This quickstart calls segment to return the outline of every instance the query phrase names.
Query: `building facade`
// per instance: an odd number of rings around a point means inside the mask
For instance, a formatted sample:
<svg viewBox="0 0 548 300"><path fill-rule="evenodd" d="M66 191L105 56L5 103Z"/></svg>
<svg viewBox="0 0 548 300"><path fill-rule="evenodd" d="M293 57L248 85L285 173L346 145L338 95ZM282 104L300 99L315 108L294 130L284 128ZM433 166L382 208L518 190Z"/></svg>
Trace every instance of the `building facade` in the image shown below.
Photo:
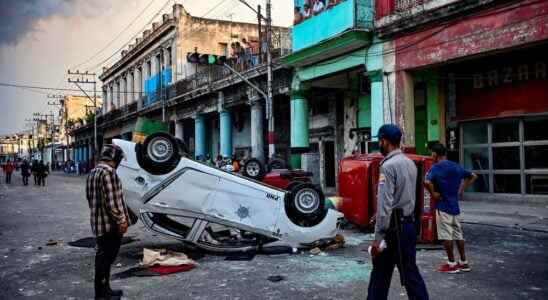
<svg viewBox="0 0 548 300"><path fill-rule="evenodd" d="M383 56L377 53L383 49L373 36L373 17L374 11L371 0L320 1L321 5L310 5L313 1L295 0L295 23L293 27L293 53L283 58L283 63L294 69L291 91L291 150L294 155L293 167L301 167L314 173L314 178L326 192L334 191L337 186L338 162L344 157L357 152L366 152L371 150L371 131L375 132L385 121L384 93ZM312 7L322 7L315 11Z"/></svg>
<svg viewBox="0 0 548 300"><path fill-rule="evenodd" d="M277 63L277 58L291 50L288 28L273 27L274 35L273 51L274 55L274 75L273 90L275 106L274 113L277 120L276 132L280 133L277 137L266 135L264 100L244 82L248 80L266 90L266 68L264 46L264 26L261 30L257 24L252 24L194 17L187 12L181 4L175 4L170 14L164 14L161 23L153 23L152 30L148 30L122 53L122 58L112 66L104 68L100 78L103 82L103 94L106 101L99 122L104 139L107 143L113 138L131 139L138 116L167 122L171 133L184 140L196 158L243 156L264 158L267 137L276 143L283 157L288 154L289 128L288 116L283 113L289 110L289 87L291 72ZM220 64L224 61L238 71L238 76Z"/></svg>
<svg viewBox="0 0 548 300"><path fill-rule="evenodd" d="M485 1L443 0L419 1L377 0L375 26L378 38L383 41L386 49L382 55L394 62L393 67L384 70L393 79L391 87L395 92L395 119L405 132L405 144L420 154L428 154L428 146L435 142L446 143L450 151L449 157L477 173L480 177L469 190L466 197L484 199L546 199L548 192L548 136L543 128L548 125L548 106L546 70L548 45L548 1Z"/></svg>

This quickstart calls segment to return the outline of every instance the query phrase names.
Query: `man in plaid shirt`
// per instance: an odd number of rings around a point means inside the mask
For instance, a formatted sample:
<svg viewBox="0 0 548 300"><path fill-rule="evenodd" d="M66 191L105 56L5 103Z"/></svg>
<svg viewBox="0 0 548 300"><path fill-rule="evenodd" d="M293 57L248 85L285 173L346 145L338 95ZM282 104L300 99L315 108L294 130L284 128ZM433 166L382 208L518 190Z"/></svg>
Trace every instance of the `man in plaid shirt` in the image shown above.
<svg viewBox="0 0 548 300"><path fill-rule="evenodd" d="M129 211L124 201L121 183L119 178L116 173L116 169L120 163L123 157L123 152L117 145L105 145L102 150L99 162L95 169L92 170L87 179L86 194L90 209L90 220L92 230L96 237L97 249L95 260L95 299L117 299L123 295L122 290L112 290L110 287L110 273L111 267L118 253L121 243L123 235L134 221L130 217Z"/></svg>

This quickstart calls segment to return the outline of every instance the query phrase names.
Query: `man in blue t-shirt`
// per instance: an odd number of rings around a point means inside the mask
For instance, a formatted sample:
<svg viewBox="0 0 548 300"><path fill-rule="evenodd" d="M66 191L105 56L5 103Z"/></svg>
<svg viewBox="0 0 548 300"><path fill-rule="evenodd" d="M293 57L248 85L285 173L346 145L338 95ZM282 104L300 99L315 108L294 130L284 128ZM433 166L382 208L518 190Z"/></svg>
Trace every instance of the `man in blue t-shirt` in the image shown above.
<svg viewBox="0 0 548 300"><path fill-rule="evenodd" d="M428 174L425 183L426 188L436 202L436 218L438 239L443 241L444 247L447 253L448 262L439 266L438 271L446 273L457 273L461 271L466 272L471 270L469 265L466 259L464 247L465 245L462 228L459 218L460 212L458 201L464 190L470 186L477 179L477 175L466 170L459 165L451 161L447 160L445 146L439 143L432 146L432 157L435 163ZM453 250L454 240L456 242L460 256L460 260L458 264L455 261Z"/></svg>

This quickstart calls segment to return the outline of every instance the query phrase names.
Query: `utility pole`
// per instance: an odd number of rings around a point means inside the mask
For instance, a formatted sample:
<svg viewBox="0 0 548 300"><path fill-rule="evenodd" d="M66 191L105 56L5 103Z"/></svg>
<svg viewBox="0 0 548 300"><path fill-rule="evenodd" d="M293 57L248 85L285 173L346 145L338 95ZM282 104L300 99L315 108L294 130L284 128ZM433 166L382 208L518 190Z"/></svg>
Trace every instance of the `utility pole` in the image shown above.
<svg viewBox="0 0 548 300"><path fill-rule="evenodd" d="M272 17L271 13L272 7L271 0L266 0L266 17L265 17L251 6L244 0L239 0L239 1L257 14L259 19L262 19L266 21L266 41L267 75L266 110L266 117L268 121L268 142L269 146L268 151L268 155L269 159L273 159L275 155L275 128L273 108L273 97L272 84L273 80L272 57ZM263 42L261 38L260 42L262 47ZM259 21L259 27L261 27L261 22ZM260 11L260 6L258 8Z"/></svg>
<svg viewBox="0 0 548 300"><path fill-rule="evenodd" d="M45 140L47 143L47 139L48 131L50 131L51 154L50 159L51 157L51 162L53 165L54 157L54 134L55 122L54 115L52 111L50 111L50 114L46 114L36 113L33 114L34 118L34 121L38 122L45 121L46 131L46 135ZM51 126L49 125L48 120L50 116L52 120L51 122ZM43 158L43 147L42 149L42 160Z"/></svg>
<svg viewBox="0 0 548 300"><path fill-rule="evenodd" d="M271 0L266 0L266 13L267 17L266 24L267 53L267 94L268 96L266 106L268 122L268 129L269 159L273 159L275 154L275 128L273 108L273 102L272 83L273 79L272 62L272 33Z"/></svg>
<svg viewBox="0 0 548 300"><path fill-rule="evenodd" d="M69 77L68 82L73 83L83 92L86 97L92 101L94 109L94 139L93 158L96 159L98 153L97 128L97 104L96 87L97 83L95 78L97 74L93 73L89 73L87 70L85 73L81 73L80 71L72 72L68 69L68 75L71 75L75 77ZM88 94L79 84L93 84L93 99ZM91 80L88 78L91 77Z"/></svg>
<svg viewBox="0 0 548 300"><path fill-rule="evenodd" d="M59 101L65 97L64 95L54 95L48 94L47 97L49 99L54 99L51 101L46 102L50 106L54 106L57 110L58 120L59 124L57 125L54 124L53 126L58 126L60 127L62 125L61 122L62 121L61 116L62 105ZM66 157L65 150L63 152L63 161L66 161ZM52 148L52 152L58 149L53 149L53 145Z"/></svg>

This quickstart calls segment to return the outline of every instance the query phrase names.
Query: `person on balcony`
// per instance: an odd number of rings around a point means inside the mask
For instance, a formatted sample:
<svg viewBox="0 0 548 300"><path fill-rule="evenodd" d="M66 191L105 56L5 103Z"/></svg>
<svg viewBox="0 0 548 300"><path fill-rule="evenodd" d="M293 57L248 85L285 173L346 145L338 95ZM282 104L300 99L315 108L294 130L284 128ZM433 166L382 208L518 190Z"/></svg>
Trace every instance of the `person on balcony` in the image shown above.
<svg viewBox="0 0 548 300"><path fill-rule="evenodd" d="M305 4L304 7L303 18L306 19L310 17L311 17L312 13L311 8L310 10L310 6L309 4Z"/></svg>
<svg viewBox="0 0 548 300"><path fill-rule="evenodd" d="M325 7L324 0L315 0L314 4L313 5L313 14L316 15L323 11Z"/></svg>
<svg viewBox="0 0 548 300"><path fill-rule="evenodd" d="M301 12L300 7L296 6L294 9L294 25L298 24L303 21L303 14Z"/></svg>

